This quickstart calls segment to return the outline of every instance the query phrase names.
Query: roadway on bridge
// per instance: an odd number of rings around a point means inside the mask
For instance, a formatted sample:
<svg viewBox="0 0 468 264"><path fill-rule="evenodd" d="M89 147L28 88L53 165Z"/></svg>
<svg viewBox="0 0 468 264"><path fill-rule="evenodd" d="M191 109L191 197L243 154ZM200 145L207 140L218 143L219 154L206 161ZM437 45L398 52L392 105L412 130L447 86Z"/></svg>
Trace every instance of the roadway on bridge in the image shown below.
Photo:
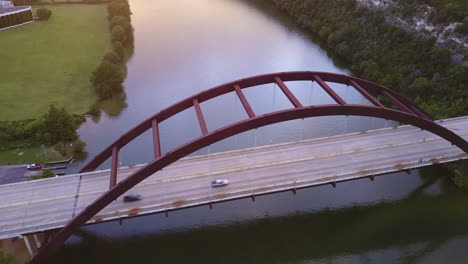
<svg viewBox="0 0 468 264"><path fill-rule="evenodd" d="M104 209L88 223L104 221L176 209L265 193L354 179L468 158L461 150L435 135L411 126L394 127L302 141L272 145L192 157L183 159L156 173L133 188L128 193L143 195L141 201L126 203L120 198ZM62 227L75 215L108 189L110 170L105 170L34 181L0 185L0 239ZM468 116L443 121L443 125L468 140ZM221 178L230 180L228 187L210 188L210 181ZM122 179L143 165L123 168L118 169L118 178Z"/></svg>

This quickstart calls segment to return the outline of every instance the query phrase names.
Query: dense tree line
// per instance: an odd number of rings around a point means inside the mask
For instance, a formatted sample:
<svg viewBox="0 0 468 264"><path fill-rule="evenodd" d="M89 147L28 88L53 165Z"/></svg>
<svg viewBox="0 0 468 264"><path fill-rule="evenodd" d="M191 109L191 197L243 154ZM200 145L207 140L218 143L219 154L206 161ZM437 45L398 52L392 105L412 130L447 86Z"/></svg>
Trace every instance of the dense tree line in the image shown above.
<svg viewBox="0 0 468 264"><path fill-rule="evenodd" d="M9 149L21 144L30 145L34 142L44 144L53 144L62 141L74 141L77 137L76 130L83 121L83 117L69 114L64 108L58 108L52 105L51 105L47 113L39 119L33 120L9 121L0 122L0 143L1 149Z"/></svg>
<svg viewBox="0 0 468 264"><path fill-rule="evenodd" d="M325 41L333 52L350 63L355 75L365 78L392 89L415 101L422 107L436 118L443 118L468 114L468 68L451 63L450 54L447 50L435 47L435 39L418 39L399 28L386 24L382 12L358 7L354 0L269 0L274 2L277 6L295 18L302 27L313 32Z"/></svg>
<svg viewBox="0 0 468 264"><path fill-rule="evenodd" d="M92 75L91 80L96 92L100 99L106 99L111 97L116 92L120 92L124 89L122 85L126 74L126 62L133 49L133 43L134 39L130 16L131 14L130 8L127 0L112 0L108 5L108 16L111 35L111 49L104 55L102 60Z"/></svg>

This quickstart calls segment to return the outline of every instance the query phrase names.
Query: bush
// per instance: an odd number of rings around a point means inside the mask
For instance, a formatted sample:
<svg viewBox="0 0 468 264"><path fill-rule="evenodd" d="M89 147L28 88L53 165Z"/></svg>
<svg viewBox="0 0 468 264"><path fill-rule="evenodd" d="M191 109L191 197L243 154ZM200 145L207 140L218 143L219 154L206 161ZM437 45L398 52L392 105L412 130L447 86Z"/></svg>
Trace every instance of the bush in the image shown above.
<svg viewBox="0 0 468 264"><path fill-rule="evenodd" d="M113 41L117 41L123 43L125 43L127 40L126 32L124 28L118 25L116 26L114 26L111 31L111 40Z"/></svg>
<svg viewBox="0 0 468 264"><path fill-rule="evenodd" d="M115 26L119 26L123 27L126 31L132 31L132 27L130 21L130 19L126 17L120 16L114 16L110 21L110 27L112 28Z"/></svg>
<svg viewBox="0 0 468 264"><path fill-rule="evenodd" d="M50 10L46 8L40 8L36 10L36 16L37 16L39 20L48 20L52 13L51 10Z"/></svg>
<svg viewBox="0 0 468 264"><path fill-rule="evenodd" d="M41 179L55 177L55 173L52 170L48 169L44 169L41 175L37 175L31 176L30 175L29 180L31 180Z"/></svg>
<svg viewBox="0 0 468 264"><path fill-rule="evenodd" d="M73 147L73 152L74 154L79 153L83 153L84 151L84 149L86 145L86 143L80 140L76 140L75 142L74 140Z"/></svg>
<svg viewBox="0 0 468 264"><path fill-rule="evenodd" d="M114 64L118 64L122 62L122 58L113 50L111 50L104 55L103 60Z"/></svg>
<svg viewBox="0 0 468 264"><path fill-rule="evenodd" d="M48 169L44 169L42 175L41 174L42 178L46 178L55 177L55 173L52 170Z"/></svg>
<svg viewBox="0 0 468 264"><path fill-rule="evenodd" d="M111 97L113 91L120 91L122 88L122 84L124 80L124 73L122 69L116 65L103 60L96 70L92 73L91 81L93 84L99 97L103 99Z"/></svg>
<svg viewBox="0 0 468 264"><path fill-rule="evenodd" d="M4 250L0 248L0 263L3 264L15 264L19 263L10 253L4 252Z"/></svg>
<svg viewBox="0 0 468 264"><path fill-rule="evenodd" d="M96 103L92 105L87 113L88 114L94 116L98 116L100 113L100 109L98 104Z"/></svg>
<svg viewBox="0 0 468 264"><path fill-rule="evenodd" d="M108 6L108 10L109 18L111 19L115 16L117 16L130 17L131 13L128 1L126 0L113 0Z"/></svg>
<svg viewBox="0 0 468 264"><path fill-rule="evenodd" d="M123 61L126 57L126 51L122 43L118 41L115 41L111 43L112 51L114 51Z"/></svg>

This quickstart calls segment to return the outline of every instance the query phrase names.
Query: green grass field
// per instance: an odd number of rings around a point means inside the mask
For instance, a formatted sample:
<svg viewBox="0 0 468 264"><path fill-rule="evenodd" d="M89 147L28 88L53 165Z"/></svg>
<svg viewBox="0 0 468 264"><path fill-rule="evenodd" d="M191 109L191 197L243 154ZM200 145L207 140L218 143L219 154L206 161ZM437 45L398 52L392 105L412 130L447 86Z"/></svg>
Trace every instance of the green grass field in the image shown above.
<svg viewBox="0 0 468 264"><path fill-rule="evenodd" d="M52 12L51 18L47 21L37 21L33 23L0 32L0 120L18 120L38 117L46 113L50 104L58 106L63 106L72 113L85 113L96 99L89 80L92 73L99 63L109 45L109 34L106 5L86 5L77 4L75 5L63 5L47 6Z"/></svg>
<svg viewBox="0 0 468 264"><path fill-rule="evenodd" d="M39 146L32 147L21 149L16 149L0 151L0 166L4 165L13 164L21 164L40 163L48 161L65 160L67 157L62 156L59 152L52 148L46 148L46 152Z"/></svg>

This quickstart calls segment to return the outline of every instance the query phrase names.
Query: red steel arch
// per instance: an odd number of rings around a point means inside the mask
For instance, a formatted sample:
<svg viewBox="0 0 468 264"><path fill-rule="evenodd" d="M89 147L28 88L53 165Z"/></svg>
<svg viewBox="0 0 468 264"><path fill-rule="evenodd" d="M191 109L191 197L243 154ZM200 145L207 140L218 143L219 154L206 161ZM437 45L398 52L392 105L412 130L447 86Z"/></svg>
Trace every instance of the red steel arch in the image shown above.
<svg viewBox="0 0 468 264"><path fill-rule="evenodd" d="M36 256L32 259L30 263L45 263L50 255L63 245L66 239L101 210L131 188L151 175L183 157L209 145L229 137L249 130L267 125L301 118L336 115L350 115L374 117L393 120L412 125L433 133L445 139L468 153L468 142L450 130L434 122L430 116L421 109L397 93L381 86L359 78L339 74L320 72L300 71L302 72L285 72L260 75L239 80L221 85L202 92L179 102L163 110L144 121L126 133L99 154L84 167L81 172L93 171L107 159L112 158L110 189L102 195L77 215L48 242L41 248ZM202 134L203 135L164 154L161 153L158 124L174 115L191 107L195 109ZM235 92L242 104L249 118L213 131L208 131L200 106L200 103L230 92ZM149 129L153 131L154 160L117 184L116 180L118 161L118 153L121 148ZM276 83L292 104L293 108L256 116L241 89L269 83ZM286 81L308 81L316 81L320 86L337 104L303 106L284 83ZM363 105L347 104L326 82L338 83L352 86L368 100L374 105ZM377 94L399 109L388 108L372 95Z"/></svg>

